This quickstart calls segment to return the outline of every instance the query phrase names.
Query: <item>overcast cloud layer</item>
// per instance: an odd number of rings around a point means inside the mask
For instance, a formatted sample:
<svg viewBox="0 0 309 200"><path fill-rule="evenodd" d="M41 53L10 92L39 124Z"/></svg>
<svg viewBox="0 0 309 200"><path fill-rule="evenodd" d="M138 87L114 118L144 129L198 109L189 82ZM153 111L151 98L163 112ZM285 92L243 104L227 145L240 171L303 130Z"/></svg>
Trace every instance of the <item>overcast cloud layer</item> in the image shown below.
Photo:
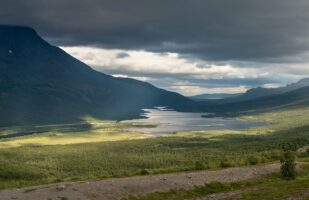
<svg viewBox="0 0 309 200"><path fill-rule="evenodd" d="M242 92L249 88L258 86L273 87L288 83L309 75L309 23L309 0L303 0L157 0L70 0L2 0L0 8L0 24L15 24L31 26L52 43L60 46L70 53L99 70L118 76L128 76L151 82L158 86L177 91L187 95L204 92Z"/></svg>

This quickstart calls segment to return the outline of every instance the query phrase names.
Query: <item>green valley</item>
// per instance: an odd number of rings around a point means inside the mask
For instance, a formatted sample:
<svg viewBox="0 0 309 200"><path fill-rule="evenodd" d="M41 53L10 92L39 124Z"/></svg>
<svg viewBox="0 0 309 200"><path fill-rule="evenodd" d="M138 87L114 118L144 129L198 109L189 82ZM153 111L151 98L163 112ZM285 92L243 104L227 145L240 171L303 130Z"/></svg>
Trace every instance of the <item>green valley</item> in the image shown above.
<svg viewBox="0 0 309 200"><path fill-rule="evenodd" d="M87 131L68 131L62 132L52 131L45 133L5 139L0 140L0 154L1 168L0 172L1 188L18 187L64 181L93 180L105 178L131 176L143 174L153 174L173 172L212 169L261 164L278 161L283 151L288 150L296 151L301 148L309 145L309 109L303 109L301 115L298 110L292 110L276 111L255 116L245 116L240 118L244 120L255 120L268 122L272 125L257 128L253 128L242 131L231 131L227 130L184 132L158 137L150 137L141 133L121 131L122 126L130 126L130 124L123 125L112 121L97 121L92 118L90 123L100 128ZM298 156L309 156L305 152Z"/></svg>

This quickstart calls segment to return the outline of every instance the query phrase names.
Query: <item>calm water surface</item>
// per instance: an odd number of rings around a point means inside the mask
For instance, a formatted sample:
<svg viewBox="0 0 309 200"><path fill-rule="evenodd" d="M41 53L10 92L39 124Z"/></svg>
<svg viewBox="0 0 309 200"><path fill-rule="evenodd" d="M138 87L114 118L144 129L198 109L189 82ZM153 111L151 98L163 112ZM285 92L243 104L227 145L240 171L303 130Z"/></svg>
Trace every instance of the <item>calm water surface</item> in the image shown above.
<svg viewBox="0 0 309 200"><path fill-rule="evenodd" d="M130 130L142 132L153 135L157 135L176 132L179 131L187 131L210 130L227 130L225 129L234 130L240 130L252 127L263 126L268 124L257 122L250 122L218 117L208 118L202 118L201 116L206 114L204 113L191 113L179 112L171 110L167 110L163 108L156 109L144 109L145 113L143 115L147 119L140 119L126 120L121 122L136 123L136 127L125 129ZM158 126L141 126L137 126L143 124L155 124Z"/></svg>

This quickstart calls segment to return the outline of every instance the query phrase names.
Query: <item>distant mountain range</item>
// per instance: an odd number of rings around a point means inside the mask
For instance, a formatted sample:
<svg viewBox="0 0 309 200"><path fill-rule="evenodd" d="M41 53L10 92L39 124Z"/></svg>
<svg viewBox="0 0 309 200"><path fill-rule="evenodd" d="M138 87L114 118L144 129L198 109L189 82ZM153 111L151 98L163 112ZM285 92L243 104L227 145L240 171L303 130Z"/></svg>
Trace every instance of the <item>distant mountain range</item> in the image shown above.
<svg viewBox="0 0 309 200"><path fill-rule="evenodd" d="M118 120L138 117L144 108L152 108L158 106L165 106L179 111L194 112L212 112L223 115L227 113L238 113L291 106L309 106L309 79L304 79L298 82L284 87L272 89L260 88L251 89L245 93L231 96L221 94L216 96L210 95L203 97L212 98L225 98L213 100L195 100L183 96L177 93L164 90L145 82L126 78L116 78L96 71L68 54L59 48L49 44L40 37L32 28L17 26L0 26L0 126L7 126L37 124L64 123L81 121L83 117L88 116L104 119L114 119Z"/></svg>
<svg viewBox="0 0 309 200"><path fill-rule="evenodd" d="M256 112L260 112L279 109L288 108L294 108L298 107L309 106L309 78L303 79L296 83L291 84L284 87L267 89L269 88L255 88L248 91L242 95L235 97L218 100L208 100L202 101L199 107L205 111L212 112L218 115L238 115L241 113Z"/></svg>
<svg viewBox="0 0 309 200"><path fill-rule="evenodd" d="M251 89L244 93L244 94L236 96L236 97L229 98L224 101L224 103L229 102L237 102L249 100L258 98L270 95L281 94L295 90L300 89L300 88L309 86L309 78L305 78L307 79L303 79L295 83L293 83L283 87L273 88L266 88L260 87Z"/></svg>
<svg viewBox="0 0 309 200"><path fill-rule="evenodd" d="M157 88L148 83L126 78L117 78L95 71L85 64L74 58L59 48L49 44L40 37L32 28L16 26L0 26L0 126L43 123L60 123L76 121L88 115L95 117L107 119L125 119L139 116L142 108L150 108L156 106L168 106L174 108L193 103L192 101L177 93Z"/></svg>
<svg viewBox="0 0 309 200"><path fill-rule="evenodd" d="M270 95L279 94L295 90L300 88L309 86L309 78L305 78L295 83L293 83L283 87L273 88L266 88L260 87L249 89L247 92L243 93L237 93L233 94L221 93L207 94L203 94L192 96L188 97L196 100L201 100L222 99L227 99L223 101L226 102L235 102L248 100L257 98Z"/></svg>
<svg viewBox="0 0 309 200"><path fill-rule="evenodd" d="M228 102L223 104L217 105L211 110L219 115L221 114L237 115L241 113L251 113L267 111L274 110L292 108L300 108L309 106L309 86L303 87L290 91L284 93L276 94L269 95L253 99L243 101L233 102ZM212 109L208 109L209 111Z"/></svg>

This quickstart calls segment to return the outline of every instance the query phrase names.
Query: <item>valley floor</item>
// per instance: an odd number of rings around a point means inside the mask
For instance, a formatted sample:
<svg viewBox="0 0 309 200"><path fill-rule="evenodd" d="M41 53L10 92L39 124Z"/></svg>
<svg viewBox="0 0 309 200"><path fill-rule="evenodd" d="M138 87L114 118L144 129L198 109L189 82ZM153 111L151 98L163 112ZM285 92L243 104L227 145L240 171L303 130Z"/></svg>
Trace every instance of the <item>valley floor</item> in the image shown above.
<svg viewBox="0 0 309 200"><path fill-rule="evenodd" d="M128 197L132 199L154 200L161 199L186 199L202 198L213 193L238 191L250 193L255 192L256 196L262 195L262 199L268 195L272 195L268 188L292 188L291 190L285 189L279 189L278 198L293 195L306 194L308 189L309 177L301 173L296 180L288 182L284 181L280 178L271 176L249 183L229 184L233 181L242 181L261 175L278 171L279 167L277 164L271 164L279 161L284 150L295 151L299 159L308 163L309 129L309 108L295 108L242 117L241 120L265 122L271 124L270 126L251 128L243 131L221 130L190 131L173 133L167 136L157 137L150 137L137 132L122 131L126 128L137 124L123 124L113 121L101 121L89 118L82 124L71 126L52 126L46 132L45 127L27 127L27 131L31 132L35 129L41 133L12 138L6 138L0 139L0 199L36 199L36 194L49 195L39 199L79 199L74 197L67 196L70 192L74 195L84 195L82 199L91 199L109 197L106 194L124 196L131 194L138 195L143 194L147 195L140 197ZM14 127L7 129L0 129L0 135L7 135L25 129L20 127ZM261 194L257 193L262 190L261 183L271 185ZM219 181L225 184L212 183L202 186L212 181ZM23 188L33 186L35 188L19 189L9 189L13 188ZM153 126L153 124L141 124L141 126ZM164 193L151 193L159 190ZM220 170L218 171L202 171L200 170ZM70 183L67 185L61 184L61 182ZM121 187L120 192L114 189ZM79 184L75 181L84 181ZM254 187L260 189L256 192ZM112 185L116 181L118 185ZM167 173L178 173L168 175Z"/></svg>

